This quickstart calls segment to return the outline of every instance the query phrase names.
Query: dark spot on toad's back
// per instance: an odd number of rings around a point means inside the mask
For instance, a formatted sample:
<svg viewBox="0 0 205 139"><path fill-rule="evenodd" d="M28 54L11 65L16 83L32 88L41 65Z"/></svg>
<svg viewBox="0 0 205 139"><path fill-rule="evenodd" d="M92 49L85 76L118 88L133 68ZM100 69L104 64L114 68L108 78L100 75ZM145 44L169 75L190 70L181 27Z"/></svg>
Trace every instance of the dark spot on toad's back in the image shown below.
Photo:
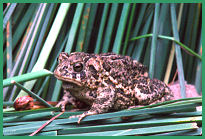
<svg viewBox="0 0 205 139"><path fill-rule="evenodd" d="M93 65L89 65L89 69L93 77L97 80L98 78L97 71Z"/></svg>
<svg viewBox="0 0 205 139"><path fill-rule="evenodd" d="M111 68L108 64L109 63L104 62L103 64L103 68L107 71L109 72Z"/></svg>
<svg viewBox="0 0 205 139"><path fill-rule="evenodd" d="M114 88L115 86L115 84L109 79L105 80L106 83L112 85Z"/></svg>

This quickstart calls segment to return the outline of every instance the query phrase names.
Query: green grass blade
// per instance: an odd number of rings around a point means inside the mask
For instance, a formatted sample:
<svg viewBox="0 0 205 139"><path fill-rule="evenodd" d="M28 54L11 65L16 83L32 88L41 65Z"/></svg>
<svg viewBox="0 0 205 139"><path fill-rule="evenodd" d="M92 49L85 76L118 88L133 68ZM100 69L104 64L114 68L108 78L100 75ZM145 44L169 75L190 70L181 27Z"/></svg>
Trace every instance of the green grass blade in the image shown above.
<svg viewBox="0 0 205 139"><path fill-rule="evenodd" d="M3 107L9 106L13 106L13 102L3 102Z"/></svg>
<svg viewBox="0 0 205 139"><path fill-rule="evenodd" d="M6 12L7 12L10 5L10 3L6 4L6 6L3 10L3 15L4 17Z"/></svg>
<svg viewBox="0 0 205 139"><path fill-rule="evenodd" d="M132 4L131 12L129 21L127 30L125 39L124 43L123 50L122 54L125 55L126 53L127 48L130 36L131 32L131 30L133 22L135 12L136 6L136 4Z"/></svg>
<svg viewBox="0 0 205 139"><path fill-rule="evenodd" d="M76 34L78 29L78 24L79 26L80 20L82 18L80 18L83 11L84 5L83 3L78 3L77 6L74 17L73 18L72 24L69 32L67 40L67 45L66 43L65 49L64 51L68 53L71 53L75 39ZM54 92L55 90L55 94L52 98L53 101L58 100L56 99L59 98L54 96L59 96L61 88L62 82L63 81L57 80L55 85Z"/></svg>
<svg viewBox="0 0 205 139"><path fill-rule="evenodd" d="M192 50L196 50L196 46L200 46L196 44L198 44L198 38L199 38L198 34L198 30L199 26L202 26L198 23L200 23L200 17L201 11L198 9L201 9L197 7L200 5L195 4L192 9L193 9L194 13L193 11L192 14L195 15L193 19L192 29L190 43L190 49ZM197 60L193 58L195 57L188 57L187 61L189 62L187 62L188 64L186 72L187 71L185 74L186 76L185 75L186 80L194 80L195 76L195 74L191 74L197 72L195 71L196 67L196 64L194 64L196 61Z"/></svg>
<svg viewBox="0 0 205 139"><path fill-rule="evenodd" d="M104 119L120 117L129 116L137 116L142 114L150 114L165 113L179 112L186 111L190 111L190 109L192 110L197 106L201 104L183 104L185 105L174 106L170 106L157 108L148 109L132 110L128 110L116 112L109 113L103 114L93 115L85 117L81 122L82 123L84 121L90 121ZM61 122L64 124L70 123L74 123L78 121L78 118L72 118L70 119L63 119L58 121L60 125L60 121ZM184 109L186 106L186 110Z"/></svg>
<svg viewBox="0 0 205 139"><path fill-rule="evenodd" d="M25 73L26 70L29 63L30 63L30 59L32 55L33 57L33 53L34 45L36 41L38 34L39 31L40 33L40 23L42 22L42 18L45 13L46 8L47 4L43 4L41 10L39 14L37 14L37 18L35 18L34 23L35 26L34 26L32 34L28 44L28 47L25 55L24 58L23 62L21 63L23 66L22 65L19 71L20 74Z"/></svg>
<svg viewBox="0 0 205 139"><path fill-rule="evenodd" d="M97 40L96 46L94 52L95 53L100 53L100 50L102 42L104 30L107 17L109 8L109 4L107 3L105 3L103 12L102 19L101 20L103 21L101 21L98 35Z"/></svg>
<svg viewBox="0 0 205 139"><path fill-rule="evenodd" d="M158 3L156 3L155 6L154 22L153 27L153 35L152 39L151 52L150 58L149 71L149 76L152 80L154 78L154 74L155 68L154 70L155 65L156 49L157 42L158 28L159 12L160 8L160 4Z"/></svg>
<svg viewBox="0 0 205 139"><path fill-rule="evenodd" d="M52 131L48 132L42 132L35 135L36 136L57 136L57 131Z"/></svg>
<svg viewBox="0 0 205 139"><path fill-rule="evenodd" d="M12 28L11 21L13 20L10 19L7 24L6 30L7 44L6 42L7 51L6 49L7 55L6 54L7 57L7 77L10 77L11 69L12 71Z"/></svg>
<svg viewBox="0 0 205 139"><path fill-rule="evenodd" d="M115 131L99 132L90 133L78 134L72 134L69 136L116 136L133 135L142 135L158 133L169 132L183 130L192 129L196 129L198 128L196 123L187 123L185 124L170 125L164 126L153 127L145 128L134 129L120 130Z"/></svg>
<svg viewBox="0 0 205 139"><path fill-rule="evenodd" d="M45 65L48 59L48 57L54 44L58 34L62 25L68 10L70 6L70 4L63 3L61 4L55 19L52 25L51 29L45 42L38 59L37 62L32 70L33 71L35 71L43 68Z"/></svg>
<svg viewBox="0 0 205 139"><path fill-rule="evenodd" d="M29 8L28 12L24 13L26 14L24 15L22 20L20 20L19 24L16 25L13 36L12 43L13 47L12 48L14 51L16 47L15 47L17 43L18 43L22 36L23 35L21 34L25 31L25 33L25 34L22 40L26 40L26 39L29 35L29 33L28 33L30 29L30 27L32 23L32 20L28 26L28 24L31 18L31 17L35 17L31 15L35 15L37 13L33 10L35 10L36 7L37 9L37 4L31 4L29 7ZM16 55L16 58L14 60L13 66L14 65L17 63L18 63L17 57L21 57L22 53L24 55L26 47L25 48L21 45L24 43L22 43L17 52L14 53L14 58ZM4 56L5 57L6 57L6 51L4 51ZM13 75L17 75L16 74L18 70L17 69L15 74L14 72ZM25 30L26 26L27 28L26 32ZM18 58L21 60L24 58ZM13 71L16 68L15 65ZM5 62L5 58L4 57L4 60L4 64ZM22 6L21 4L21 6L19 5L21 8ZM13 22L15 22L14 20Z"/></svg>
<svg viewBox="0 0 205 139"><path fill-rule="evenodd" d="M51 96L51 100L53 101L57 101L58 100L58 96L60 93L61 87L61 81L60 81L55 78L46 77L49 78L43 81L45 86L43 87L40 83L38 88L41 88L40 92L38 92L38 94L41 93L41 94L43 97L44 98L48 98L46 97ZM57 65L57 59L60 53L64 50L66 42L68 39L68 35L69 31L64 29L67 27L67 24L64 24L61 30L61 32L58 37L57 41L53 50L52 51L53 56L52 54L50 57L53 57L48 62L52 64L49 66L50 71L54 71ZM65 19L67 20L63 23L67 23L69 19ZM60 84L58 84L59 82Z"/></svg>
<svg viewBox="0 0 205 139"><path fill-rule="evenodd" d="M36 9L36 11L33 17L32 18L23 39L25 41L22 41L21 46L21 47L18 51L16 55L15 61L14 61L15 63L13 67L12 71L10 75L10 77L14 77L12 76L23 74L19 72L19 70L22 64L21 64L24 59L23 57L24 57L27 51L29 41L31 37L33 30L35 26L35 21L38 17L39 12L40 13L42 6L43 5L39 5L38 9Z"/></svg>
<svg viewBox="0 0 205 139"><path fill-rule="evenodd" d="M70 4L62 3L59 9L55 19L53 23L50 31L42 49L38 59L32 70L33 71L37 71L43 69L46 64L47 61L51 51L56 39L61 27L66 14L70 6ZM35 80L25 83L25 87L31 90L36 82L36 80ZM21 91L17 97L18 97L22 96L27 95L24 91Z"/></svg>
<svg viewBox="0 0 205 139"><path fill-rule="evenodd" d="M35 12L35 10L38 6L38 4L31 4L28 8L30 9L28 10L27 10L21 21L17 26L13 36L13 46L16 46L18 42L22 36L28 24L31 19L32 15L33 16Z"/></svg>
<svg viewBox="0 0 205 139"><path fill-rule="evenodd" d="M13 21L14 25L13 23L15 30L18 25L19 19L23 18L21 16L25 14L25 12L30 5L28 5L25 3L21 4L17 4L17 5L13 14L12 13ZM38 5L37 3L36 5ZM16 12L17 11L19 12Z"/></svg>
<svg viewBox="0 0 205 139"><path fill-rule="evenodd" d="M152 136L201 136L202 130L202 128L197 128L199 129L191 129L179 131L175 131L167 133L156 134Z"/></svg>
<svg viewBox="0 0 205 139"><path fill-rule="evenodd" d="M41 77L53 75L53 73L47 70L43 69L43 70L38 71L25 74L22 75L9 78L3 80L3 87L6 87L12 85L11 81L14 80L16 80L14 81L21 83L19 82L24 82L36 79Z"/></svg>
<svg viewBox="0 0 205 139"><path fill-rule="evenodd" d="M52 93L51 101L57 101L60 93L60 91L62 87L61 88L62 82L63 81L57 80L55 84L55 86L53 90L53 95ZM67 36L65 38L63 43L62 44L58 53L59 56L60 52L62 52L63 49L65 45L67 40L68 40L68 37L69 33L67 33ZM51 69L53 72L57 64L57 61L55 61L52 66ZM43 90L43 87L42 88Z"/></svg>
<svg viewBox="0 0 205 139"><path fill-rule="evenodd" d="M82 3L78 3L77 6L73 20L70 30L68 40L66 45L65 52L70 53L72 50L73 45L75 40L75 38L78 28L78 26L80 22L80 18L83 10L84 4Z"/></svg>
<svg viewBox="0 0 205 139"><path fill-rule="evenodd" d="M185 81L184 77L184 73L182 59L180 46L176 44L175 50L177 63L178 74L179 78L180 86L181 94L182 98L185 98L186 96ZM172 26L174 37L178 42L179 40L179 35L177 29L176 15L175 4L171 4L170 7L171 12Z"/></svg>
<svg viewBox="0 0 205 139"><path fill-rule="evenodd" d="M49 104L44 100L40 97L31 91L26 88L22 85L18 83L13 80L12 79L11 83L16 85L16 86L20 88L24 91L29 94L29 96L33 97L34 98L43 104L48 107L53 107L53 106Z"/></svg>
<svg viewBox="0 0 205 139"><path fill-rule="evenodd" d="M115 21L117 13L118 7L119 5L117 3L113 3L111 6L110 14L109 15L108 22L106 28L104 39L103 45L101 46L103 46L102 51L102 53L104 53L108 52L110 45L110 44L112 37L111 37L112 35L115 23Z"/></svg>
<svg viewBox="0 0 205 139"><path fill-rule="evenodd" d="M112 51L113 52L117 54L119 54L121 49L121 46L123 38L126 25L127 21L128 13L129 15L130 4L126 3L123 5L122 13L120 19L120 21L118 27L117 33L115 39L115 40Z"/></svg>
<svg viewBox="0 0 205 139"><path fill-rule="evenodd" d="M46 14L45 19L44 21L39 35L36 43L35 47L30 63L27 71L30 72L31 72L31 71L33 67L34 66L39 54L42 44L44 39L43 39L46 34L46 30L48 25L51 23L48 23L52 21L48 21L52 19L53 19L52 12L54 12L56 8L57 7L53 4L50 4L47 15Z"/></svg>
<svg viewBox="0 0 205 139"><path fill-rule="evenodd" d="M184 49L185 50L190 54L195 56L201 60L202 60L202 57L198 54L190 49L189 47L178 41L174 38L169 36L158 35L158 38L162 39L166 39L174 42ZM153 36L153 34L146 34L144 35L143 35L131 38L130 41L135 41L135 40L149 37Z"/></svg>
<svg viewBox="0 0 205 139"><path fill-rule="evenodd" d="M106 125L92 126L84 127L72 128L60 130L58 132L59 135L68 134L73 134L97 132L107 131L120 130L140 128L147 127L161 126L170 124L174 125L175 124L186 123L190 123L195 122L202 121L202 117L200 116L196 117L180 118L168 118L161 120L153 120L153 119L145 121L141 121L126 123L114 124Z"/></svg>
<svg viewBox="0 0 205 139"><path fill-rule="evenodd" d="M4 123L13 122L27 121L34 120L39 120L45 118L50 117L54 114L51 112L41 112L39 113L31 114L23 116L12 116L3 118L3 121Z"/></svg>
<svg viewBox="0 0 205 139"><path fill-rule="evenodd" d="M194 30L194 25L195 23L194 22L198 19L194 19L198 16L196 13L196 6L198 6L194 4L190 4L188 5L187 6L188 11L187 12L184 16L187 16L188 18L183 20L183 21L187 22L186 27L184 31L184 43L186 44L190 44L190 49L194 50L193 49L193 44L195 48L195 44L192 43L195 42L194 37L191 35L195 35ZM189 73L189 66L191 63L191 66L194 64L192 62L192 57L190 57L184 53L183 56L183 60L184 68L187 69L187 70L184 71L184 75L186 79L189 79L191 77L192 73ZM193 68L191 67L191 69Z"/></svg>
<svg viewBox="0 0 205 139"><path fill-rule="evenodd" d="M87 26L85 40L84 44L83 51L87 52L89 48L89 45L92 40L90 39L92 39L91 34L93 30L94 23L96 19L96 16L98 8L98 4L96 3L92 3L91 6L90 13L88 21L88 25Z"/></svg>
<svg viewBox="0 0 205 139"><path fill-rule="evenodd" d="M147 4L142 4L141 8L140 6L139 15L137 17L137 21L135 27L134 26L134 31L132 32L131 37L134 37L138 35L140 29L140 25L141 25L143 20L144 14L146 10L147 6ZM127 55L131 55L132 53L135 42L130 42L129 45L127 53ZM138 5L136 9L137 9L138 11L139 7Z"/></svg>
<svg viewBox="0 0 205 139"><path fill-rule="evenodd" d="M142 57L143 47L145 47L145 45L144 45L146 41L146 39L144 38L140 40L139 41L136 46L136 49L135 47L132 54L132 58L138 61L140 61L141 55ZM148 32L151 25L151 23L153 16L153 11L149 16L147 20L146 21L145 25L142 30L142 34L146 34Z"/></svg>
<svg viewBox="0 0 205 139"><path fill-rule="evenodd" d="M171 106L158 108L158 107L146 109L138 110L128 110L116 112L89 116L82 120L85 121L90 121L89 123L94 120L107 119L118 117L127 116L137 116L137 117L142 115L144 117L142 114L155 114L159 113L160 114L166 112L178 112L187 111L191 109L196 107L198 104L196 103L192 103L194 104L181 104L177 106ZM42 124L46 122L47 121L34 121L36 122L21 123L21 124L16 126L6 127L3 131L4 135L18 135L32 132L39 128ZM57 130L62 129L66 129L76 127L75 125L68 125L68 123L76 123L78 119L79 118L73 118L69 119L61 119L53 121L53 122L43 129L43 131ZM183 118L176 119L176 113L175 113L174 117L169 116L170 120L168 121L164 119L160 119L158 120L162 120L161 122L151 119L149 120L151 123L159 125L163 120L165 125L170 122L174 124L177 120L182 122L192 122L194 121L201 122L201 115L196 118L187 117L187 119L183 117ZM149 121L148 124L143 122L145 121L138 122L140 121L137 122L139 127L142 123L149 125ZM17 113L21 114L21 113L25 115L25 112L34 112L30 110L29 110L24 112L24 111ZM124 123L124 125L122 124L124 126L130 128L125 124L129 124L128 123ZM104 124L105 128L102 126L98 128L102 128L106 129L106 124L105 126ZM183 99L186 100L194 100L190 98L188 99ZM37 110L35 111L39 112L41 111ZM76 125L80 127L82 125ZM85 124L82 122L81 122L81 123Z"/></svg>
<svg viewBox="0 0 205 139"><path fill-rule="evenodd" d="M85 4L84 10L82 16L81 22L79 30L78 41L77 40L76 50L74 51L80 52L82 51L84 46L85 40L87 29L88 21L90 13L91 5L92 4Z"/></svg>
<svg viewBox="0 0 205 139"><path fill-rule="evenodd" d="M3 20L3 31L6 27L6 25L9 20L15 9L17 4L16 3L12 3L6 13Z"/></svg>
<svg viewBox="0 0 205 139"><path fill-rule="evenodd" d="M41 109L31 110L17 111L7 112L3 112L3 116L7 117L10 116L24 116L32 114L41 113L45 112L58 111L60 110L60 108L54 107L50 108L45 108Z"/></svg>
<svg viewBox="0 0 205 139"><path fill-rule="evenodd" d="M195 82L195 86L197 90L197 91L200 95L202 91L202 62L198 60L197 63L196 75ZM203 44L199 43L201 46L199 50L198 49L199 53L198 51L199 55L202 51L202 45Z"/></svg>
<svg viewBox="0 0 205 139"><path fill-rule="evenodd" d="M160 80L163 80L164 78L164 74L166 70L167 63L170 63L167 60L167 58L170 52L170 47L165 47L163 46L168 46L170 45L170 41L164 40L160 39L162 40L158 40L157 46L156 49L156 57L157 64L155 64L155 67L154 78L156 78ZM158 26L159 30L158 34L165 34L169 36L171 36L171 28L167 28L166 26L171 26L171 22L169 16L170 16L169 11L169 4L165 3L161 4L159 20L160 21ZM168 82L164 82L167 84L168 84ZM171 68L170 69L171 71Z"/></svg>

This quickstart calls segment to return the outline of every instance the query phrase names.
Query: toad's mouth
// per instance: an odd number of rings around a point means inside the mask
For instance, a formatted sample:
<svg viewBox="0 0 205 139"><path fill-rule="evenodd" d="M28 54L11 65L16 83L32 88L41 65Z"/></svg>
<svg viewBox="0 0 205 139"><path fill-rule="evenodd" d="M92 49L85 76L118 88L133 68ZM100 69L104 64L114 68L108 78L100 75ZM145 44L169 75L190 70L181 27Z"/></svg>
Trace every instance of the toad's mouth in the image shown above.
<svg viewBox="0 0 205 139"><path fill-rule="evenodd" d="M74 84L80 87L84 86L83 85L81 82L75 79L71 78L68 77L68 78L56 75L55 76L58 80L62 80L62 81Z"/></svg>

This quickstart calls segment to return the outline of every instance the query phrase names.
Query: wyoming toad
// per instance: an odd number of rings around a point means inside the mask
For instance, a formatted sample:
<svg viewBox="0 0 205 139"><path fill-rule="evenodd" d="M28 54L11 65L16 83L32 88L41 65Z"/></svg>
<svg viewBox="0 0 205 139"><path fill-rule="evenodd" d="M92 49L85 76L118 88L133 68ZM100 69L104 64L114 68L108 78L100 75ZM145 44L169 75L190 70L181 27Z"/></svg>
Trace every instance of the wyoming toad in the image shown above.
<svg viewBox="0 0 205 139"><path fill-rule="evenodd" d="M148 76L147 68L143 65L135 60L134 60L128 56L123 56L112 53L99 54L90 54L82 52L74 52L69 55L63 51L59 56L58 63L59 63L54 72L56 78L63 81L64 95L61 101L56 105L61 107L64 112L65 110L65 105L69 103L77 107L77 101L83 102L90 106L90 110L85 112L77 117L79 117L78 124L85 117L89 115L93 115L108 112L114 110L120 110L135 106L146 105L152 104L169 100L174 99L171 91L166 84L159 80L155 79L151 80Z"/></svg>

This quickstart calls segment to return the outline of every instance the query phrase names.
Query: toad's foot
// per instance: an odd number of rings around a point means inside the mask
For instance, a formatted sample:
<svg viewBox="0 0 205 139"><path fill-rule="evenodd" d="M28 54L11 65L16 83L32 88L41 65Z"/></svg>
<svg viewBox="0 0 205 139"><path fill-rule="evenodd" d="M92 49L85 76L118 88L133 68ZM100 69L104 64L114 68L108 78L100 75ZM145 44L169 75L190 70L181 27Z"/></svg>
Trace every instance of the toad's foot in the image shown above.
<svg viewBox="0 0 205 139"><path fill-rule="evenodd" d="M79 118L77 123L80 124L81 120L87 116L92 115L99 114L97 112L93 111L88 111L86 112L82 113L84 114L71 116L68 118Z"/></svg>
<svg viewBox="0 0 205 139"><path fill-rule="evenodd" d="M61 110L64 111L65 111L65 108L68 103L72 104L74 107L77 107L76 101L77 102L76 98L71 95L69 91L65 90L64 91L64 95L60 101L55 107L61 107Z"/></svg>
<svg viewBox="0 0 205 139"><path fill-rule="evenodd" d="M84 113L79 116L78 124L79 124L81 120L85 117L89 115L94 115L108 112L110 109L111 108L113 107L116 94L115 93L114 89L110 88L101 88L97 90L100 92L99 94L93 103L89 111L84 112Z"/></svg>
<svg viewBox="0 0 205 139"><path fill-rule="evenodd" d="M69 102L61 101L54 107L60 107L61 109L61 111L65 111L66 104Z"/></svg>

